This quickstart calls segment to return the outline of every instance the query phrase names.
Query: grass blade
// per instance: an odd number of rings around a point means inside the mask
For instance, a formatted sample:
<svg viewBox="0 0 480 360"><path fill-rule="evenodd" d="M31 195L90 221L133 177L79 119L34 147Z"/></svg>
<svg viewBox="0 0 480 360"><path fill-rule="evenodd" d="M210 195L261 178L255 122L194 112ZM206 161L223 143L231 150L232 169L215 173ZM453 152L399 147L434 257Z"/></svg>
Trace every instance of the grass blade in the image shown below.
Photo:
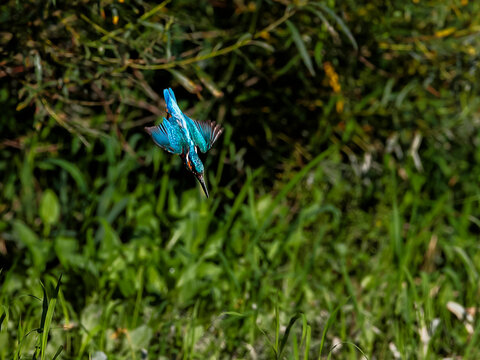
<svg viewBox="0 0 480 360"><path fill-rule="evenodd" d="M63 350L63 345L60 345L57 351L52 359L52 360L56 360L59 355L60 355Z"/></svg>
<svg viewBox="0 0 480 360"><path fill-rule="evenodd" d="M53 295L50 301L46 301L47 306L47 310L45 313L45 306L46 292L44 287L44 310L42 314L42 320L43 324L42 328L41 351L41 360L46 360L46 351L48 338L48 334L50 329L53 317L55 307L61 282L62 275L60 275Z"/></svg>
<svg viewBox="0 0 480 360"><path fill-rule="evenodd" d="M307 326L306 331L306 338L304 356L304 360L308 360L310 347L311 335L311 328L308 324Z"/></svg>
<svg viewBox="0 0 480 360"><path fill-rule="evenodd" d="M306 319L304 314L300 313L298 313L291 318L288 325L287 326L284 334L281 341L278 353L278 358L280 358L283 351L287 342L290 332L293 326L298 319L301 318L304 320L303 323L304 326L306 323ZM302 332L302 340L301 342L303 343L304 338L306 331L306 329L307 328L303 327Z"/></svg>
<svg viewBox="0 0 480 360"><path fill-rule="evenodd" d="M337 151L337 146L333 146L318 155L299 171L283 188L275 198L270 205L268 211L265 212L269 214L258 228L258 229L253 238L251 245L255 245L258 241L261 236L269 225L273 219L275 213L275 209L277 208L279 203L284 199L301 179L313 168L333 152Z"/></svg>
<svg viewBox="0 0 480 360"><path fill-rule="evenodd" d="M337 23L342 31L349 39L353 46L355 50L358 50L358 45L353 35L348 27L340 17L333 11L328 7L321 3L316 2L309 4L316 6L332 17Z"/></svg>
<svg viewBox="0 0 480 360"><path fill-rule="evenodd" d="M265 330L264 330L257 325L257 329L264 335L266 339L268 344L271 348L275 355L275 358L277 358L276 354L277 354L275 346L276 345L272 343Z"/></svg>
<svg viewBox="0 0 480 360"><path fill-rule="evenodd" d="M248 316L248 315L233 311L225 311L227 312L223 312L218 316L221 317L227 316L240 317L244 317Z"/></svg>
<svg viewBox="0 0 480 360"><path fill-rule="evenodd" d="M341 342L337 343L331 348L327 359L330 359L333 353L333 350L337 347L343 345L349 345L351 346L360 353L361 353L362 357L363 358L367 360L368 360L368 357L360 347L354 343L346 341L345 342Z"/></svg>
<svg viewBox="0 0 480 360"><path fill-rule="evenodd" d="M327 332L330 327L335 320L338 312L339 310L343 305L343 303L342 303L334 309L334 310L330 315L324 328L322 335L320 347L319 352L319 359L321 359L321 356L325 341Z"/></svg>
<svg viewBox="0 0 480 360"><path fill-rule="evenodd" d="M238 194L230 211L224 227L228 231L234 220L237 213L239 212L244 200L247 195L249 189L252 182L260 173L262 169L257 169L251 174L247 168L247 180Z"/></svg>
<svg viewBox="0 0 480 360"><path fill-rule="evenodd" d="M308 323L305 314L302 313L302 334L301 338L300 347L302 346L304 341L307 334L308 328Z"/></svg>
<svg viewBox="0 0 480 360"><path fill-rule="evenodd" d="M6 316L6 312L4 312L0 318L0 330L1 332L1 328L4 320L5 320Z"/></svg>
<svg viewBox="0 0 480 360"><path fill-rule="evenodd" d="M87 193L87 183L82 173L76 165L69 162L65 160L53 158L45 160L45 163L49 164L53 164L58 166L62 168L70 174L77 184L78 187L82 193Z"/></svg>
<svg viewBox="0 0 480 360"><path fill-rule="evenodd" d="M279 359L280 357L279 348L280 328L280 323L278 305L278 299L277 297L277 302L275 306L275 350L276 358Z"/></svg>
<svg viewBox="0 0 480 360"><path fill-rule="evenodd" d="M286 23L292 35L292 37L306 66L312 76L315 76L315 73L312 62L305 45L298 30L293 23L288 20L287 19Z"/></svg>
<svg viewBox="0 0 480 360"><path fill-rule="evenodd" d="M47 313L48 309L48 298L46 290L44 285L41 283L42 288L43 292L42 311L40 327L38 328L38 332L41 333L43 332L44 327Z"/></svg>

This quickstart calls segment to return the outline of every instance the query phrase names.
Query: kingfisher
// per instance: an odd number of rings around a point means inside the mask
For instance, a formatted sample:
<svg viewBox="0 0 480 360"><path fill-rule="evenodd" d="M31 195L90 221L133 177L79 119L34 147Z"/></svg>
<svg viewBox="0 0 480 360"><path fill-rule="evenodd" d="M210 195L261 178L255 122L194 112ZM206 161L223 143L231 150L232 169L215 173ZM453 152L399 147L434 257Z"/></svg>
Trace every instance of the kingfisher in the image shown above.
<svg viewBox="0 0 480 360"><path fill-rule="evenodd" d="M198 149L204 154L210 149L214 143L223 132L223 128L213 121L202 121L194 120L185 115L180 109L177 103L174 93L171 88L164 89L164 96L166 104L166 117L160 125L149 127L145 127L146 132L150 134L155 144L170 153L179 155L188 171L192 173L200 183L207 198L209 195L204 175L204 166L198 154Z"/></svg>

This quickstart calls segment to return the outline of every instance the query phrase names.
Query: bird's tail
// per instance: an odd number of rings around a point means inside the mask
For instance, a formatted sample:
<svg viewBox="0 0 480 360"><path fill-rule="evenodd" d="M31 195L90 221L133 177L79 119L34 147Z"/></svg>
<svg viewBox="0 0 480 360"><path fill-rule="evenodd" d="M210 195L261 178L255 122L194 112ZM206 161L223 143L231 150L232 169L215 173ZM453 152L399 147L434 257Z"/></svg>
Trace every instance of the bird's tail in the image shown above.
<svg viewBox="0 0 480 360"><path fill-rule="evenodd" d="M167 88L169 89L164 89L164 96L165 100L170 99L174 101L175 103L177 102L173 91L171 88Z"/></svg>
<svg viewBox="0 0 480 360"><path fill-rule="evenodd" d="M181 128L182 127L186 127L186 122L185 124L184 116L179 107L172 89L168 88L169 89L164 89L164 96L167 108L167 110L168 114L171 115ZM170 119L170 116L166 118Z"/></svg>

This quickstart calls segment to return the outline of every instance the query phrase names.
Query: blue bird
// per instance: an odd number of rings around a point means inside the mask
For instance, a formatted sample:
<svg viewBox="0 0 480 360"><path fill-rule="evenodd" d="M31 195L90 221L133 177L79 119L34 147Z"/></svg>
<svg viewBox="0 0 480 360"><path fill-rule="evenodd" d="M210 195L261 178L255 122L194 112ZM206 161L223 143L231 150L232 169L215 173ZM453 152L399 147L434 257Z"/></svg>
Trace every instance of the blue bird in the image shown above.
<svg viewBox="0 0 480 360"><path fill-rule="evenodd" d="M163 90L167 109L167 116L160 125L151 127L145 127L145 129L151 136L156 145L171 153L180 155L187 169L194 174L200 183L207 197L209 196L204 176L204 166L197 152L197 148L203 153L207 152L224 130L221 126L212 121L201 121L193 120L183 114L178 105L174 94L171 88Z"/></svg>

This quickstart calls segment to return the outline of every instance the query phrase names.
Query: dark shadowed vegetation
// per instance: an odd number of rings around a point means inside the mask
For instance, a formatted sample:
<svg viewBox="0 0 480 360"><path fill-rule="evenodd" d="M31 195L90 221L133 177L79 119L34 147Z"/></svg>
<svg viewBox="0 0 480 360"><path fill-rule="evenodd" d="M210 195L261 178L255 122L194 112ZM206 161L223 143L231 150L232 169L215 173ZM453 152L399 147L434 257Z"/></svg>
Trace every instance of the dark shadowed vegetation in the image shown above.
<svg viewBox="0 0 480 360"><path fill-rule="evenodd" d="M479 358L480 352L478 309L479 280L480 180L480 2L468 0L349 1L265 0L210 1L78 0L6 0L0 7L0 359L329 359L396 359ZM204 159L211 198L207 200L193 178L184 169L180 159L157 149L142 127L160 122L165 115L162 89L172 87L183 110L192 118L220 122L226 131Z"/></svg>

